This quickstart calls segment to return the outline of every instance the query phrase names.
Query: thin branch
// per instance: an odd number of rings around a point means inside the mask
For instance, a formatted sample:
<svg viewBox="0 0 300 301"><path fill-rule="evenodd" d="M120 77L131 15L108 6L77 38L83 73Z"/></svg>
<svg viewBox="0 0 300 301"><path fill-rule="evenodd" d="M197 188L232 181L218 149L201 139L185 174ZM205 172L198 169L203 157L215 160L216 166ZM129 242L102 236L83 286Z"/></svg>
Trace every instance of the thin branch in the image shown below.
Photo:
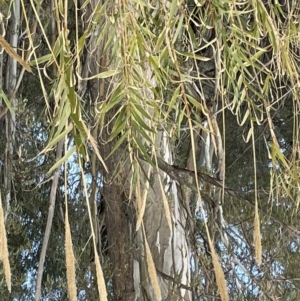
<svg viewBox="0 0 300 301"><path fill-rule="evenodd" d="M46 254L47 248L49 241L53 218L57 191L59 174L59 168L57 168L54 172L52 180L52 184L50 194L50 202L47 221L46 228L44 236L42 248L40 256L38 271L37 278L35 298L35 301L40 301L41 297L41 287L43 272L44 265ZM64 139L63 139L58 143L56 153L56 161L60 160L62 156L62 152L64 143Z"/></svg>
<svg viewBox="0 0 300 301"><path fill-rule="evenodd" d="M194 192L198 193L197 187L193 183L191 180L195 176L195 172L190 170L171 165L159 158L157 158L158 166L161 170L168 174L172 179L176 181L181 185L183 185L189 188ZM245 192L241 192L228 187L224 187L224 191L226 196L233 197L242 200L246 202L253 207L255 207L255 203L250 200L248 196L251 191ZM203 183L207 183L214 186L223 189L223 182L202 172L197 172L198 180ZM300 230L290 226L272 215L268 213L259 206L259 211L266 215L269 215L272 220L287 229L293 234L296 235L300 235ZM201 196L206 202L215 203L215 201L207 194L201 191Z"/></svg>
<svg viewBox="0 0 300 301"><path fill-rule="evenodd" d="M175 285L179 288L185 289L191 291L195 292L196 290L196 288L188 286L184 284L180 283L178 283L178 279L176 279L173 277L166 274L162 272L156 268L157 274L161 276L163 278L169 281L172 281L174 285Z"/></svg>

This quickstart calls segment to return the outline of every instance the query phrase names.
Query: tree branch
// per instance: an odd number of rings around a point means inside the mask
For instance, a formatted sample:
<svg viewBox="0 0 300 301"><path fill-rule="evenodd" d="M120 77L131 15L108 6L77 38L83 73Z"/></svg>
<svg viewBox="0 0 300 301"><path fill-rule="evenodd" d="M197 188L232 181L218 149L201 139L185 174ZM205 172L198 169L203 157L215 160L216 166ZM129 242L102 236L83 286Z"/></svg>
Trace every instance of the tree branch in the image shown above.
<svg viewBox="0 0 300 301"><path fill-rule="evenodd" d="M50 194L50 202L47 221L46 228L43 240L42 250L41 251L38 269L37 278L35 298L35 301L40 301L41 297L41 287L43 272L44 265L46 254L47 248L49 241L53 218L56 198L56 194L58 185L59 172L59 168L57 168L54 172L52 180L52 184ZM58 143L56 153L56 161L60 160L62 156L62 151L64 143L64 139L63 139L59 142Z"/></svg>
<svg viewBox="0 0 300 301"><path fill-rule="evenodd" d="M158 167L181 185L183 185L187 187L196 193L198 193L197 186L190 180L195 177L195 172L190 170L171 165L166 162L160 158L157 158ZM255 207L255 203L249 199L249 193L253 191L244 192L240 192L228 187L224 187L224 191L226 196L233 197L244 201L253 207ZM219 180L206 174L201 172L197 172L197 175L199 182L209 184L219 188L223 188L223 183ZM272 214L268 213L263 209L260 206L258 210L266 215L269 215L272 220L290 231L293 235L300 235L300 230L290 226L273 216ZM203 200L210 203L216 203L209 195L202 191L200 193Z"/></svg>

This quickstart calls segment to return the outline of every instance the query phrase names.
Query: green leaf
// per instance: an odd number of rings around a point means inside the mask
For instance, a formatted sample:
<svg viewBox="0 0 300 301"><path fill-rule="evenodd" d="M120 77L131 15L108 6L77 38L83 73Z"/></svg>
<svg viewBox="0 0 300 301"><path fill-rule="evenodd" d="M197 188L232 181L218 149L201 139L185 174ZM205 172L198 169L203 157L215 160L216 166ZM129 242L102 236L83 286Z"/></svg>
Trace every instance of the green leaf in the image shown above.
<svg viewBox="0 0 300 301"><path fill-rule="evenodd" d="M160 51L161 47L161 46L165 40L166 36L166 28L164 28L159 35L156 43L156 51Z"/></svg>
<svg viewBox="0 0 300 301"><path fill-rule="evenodd" d="M211 58L209 58L204 56L196 55L195 53L183 52L178 52L178 51L176 52L183 56L195 59L201 61L209 61L213 59Z"/></svg>
<svg viewBox="0 0 300 301"><path fill-rule="evenodd" d="M173 18L175 13L178 6L178 0L172 0L172 2L170 6L170 12L168 17L168 21L170 22L168 22L170 27L172 28L172 26L170 26L170 24Z"/></svg>
<svg viewBox="0 0 300 301"><path fill-rule="evenodd" d="M66 127L64 131L58 135L55 136L49 143L46 147L41 153L41 154L50 150L52 146L56 145L57 143L67 136L68 133L72 130L73 126L72 124L69 124L68 127Z"/></svg>
<svg viewBox="0 0 300 301"><path fill-rule="evenodd" d="M10 112L12 112L12 108L9 100L6 95L2 89L0 89L0 98L4 98L3 99Z"/></svg>
<svg viewBox="0 0 300 301"><path fill-rule="evenodd" d="M61 132L67 123L68 120L70 116L71 111L70 108L69 102L66 102L64 106L62 111L61 116L55 119L58 124L57 133L61 133Z"/></svg>
<svg viewBox="0 0 300 301"><path fill-rule="evenodd" d="M101 79L111 77L116 75L120 73L120 71L118 70L108 70L110 71L105 71L94 76L93 77L93 78L97 78ZM91 79L90 77L89 79Z"/></svg>
<svg viewBox="0 0 300 301"><path fill-rule="evenodd" d="M95 75L87 78L82 79L84 80L91 80L97 78L101 79L111 77L120 73L120 71L118 70L108 70L110 71L105 71L101 73Z"/></svg>
<svg viewBox="0 0 300 301"><path fill-rule="evenodd" d="M108 140L109 141L110 141L116 137L125 127L127 123L128 116L126 114L126 109L124 106L120 111L114 124L112 129L111 134Z"/></svg>
<svg viewBox="0 0 300 301"><path fill-rule="evenodd" d="M78 40L78 42L76 46L77 46L77 54L81 54L81 53L83 50L86 44L86 40L88 35L88 31L86 29L84 32Z"/></svg>
<svg viewBox="0 0 300 301"><path fill-rule="evenodd" d="M186 96L190 103L195 106L199 111L200 109L200 112L204 112L202 111L204 110L202 104L197 100L191 96L186 94Z"/></svg>
<svg viewBox="0 0 300 301"><path fill-rule="evenodd" d="M178 37L180 32L182 31L182 28L184 17L183 13L180 17L179 21L176 27L176 31L173 37L172 42L174 45Z"/></svg>
<svg viewBox="0 0 300 301"><path fill-rule="evenodd" d="M138 138L134 136L132 136L132 138L136 145L140 151L142 155L147 162L148 163L153 167L155 167L155 166L152 161L149 155L148 154L148 153L144 146Z"/></svg>
<svg viewBox="0 0 300 301"><path fill-rule="evenodd" d="M107 159L118 149L125 139L126 138L128 137L129 133L131 130L132 129L127 129L127 131L121 135L119 139L117 141L113 148L109 154L106 159Z"/></svg>
<svg viewBox="0 0 300 301"><path fill-rule="evenodd" d="M76 150L76 146L73 146L67 153L52 166L48 172L49 175L51 173L58 168L65 162L69 159Z"/></svg>
<svg viewBox="0 0 300 301"><path fill-rule="evenodd" d="M105 53L109 48L112 44L113 43L119 46L117 42L116 40L115 42L116 32L116 26L114 26L110 23L106 23L108 24L103 28L103 31L101 28L101 34L97 40L96 45L97 46L103 43L104 36L107 30L108 34L109 32L108 38L104 46L103 53Z"/></svg>
<svg viewBox="0 0 300 301"><path fill-rule="evenodd" d="M138 130L139 130L141 126L144 129L153 133L156 133L156 131L148 126L144 121L139 115L139 113L133 110L131 110L132 117L135 119L138 125Z"/></svg>
<svg viewBox="0 0 300 301"><path fill-rule="evenodd" d="M31 67L32 66L38 65L43 63L48 62L48 64L51 64L52 61L53 63L52 56L53 58L52 54L48 54L37 58L33 60L28 63Z"/></svg>
<svg viewBox="0 0 300 301"><path fill-rule="evenodd" d="M172 110L176 110L176 108L175 103L177 102L181 89L180 85L178 85L178 86L175 90L172 96L170 103L168 104L168 108L165 116L163 117L166 119L167 119L171 111Z"/></svg>
<svg viewBox="0 0 300 301"><path fill-rule="evenodd" d="M152 139L150 137L136 121L132 119L131 122L132 125L136 131L136 136L140 135L147 141L151 144L153 143Z"/></svg>
<svg viewBox="0 0 300 301"><path fill-rule="evenodd" d="M138 103L137 104L133 104L134 108L143 116L147 119L150 120L154 119L143 109L143 105ZM147 105L151 108L153 108L153 104L149 103Z"/></svg>
<svg viewBox="0 0 300 301"><path fill-rule="evenodd" d="M111 109L121 102L123 99L125 102L126 96L126 95L124 91L120 91L118 88L118 91L114 92L110 100L107 104L103 104L101 108L101 112L104 113L108 112Z"/></svg>
<svg viewBox="0 0 300 301"><path fill-rule="evenodd" d="M82 139L82 135L79 133L73 135L74 139L77 149L78 154L80 154L86 161L88 158L85 143L85 139Z"/></svg>

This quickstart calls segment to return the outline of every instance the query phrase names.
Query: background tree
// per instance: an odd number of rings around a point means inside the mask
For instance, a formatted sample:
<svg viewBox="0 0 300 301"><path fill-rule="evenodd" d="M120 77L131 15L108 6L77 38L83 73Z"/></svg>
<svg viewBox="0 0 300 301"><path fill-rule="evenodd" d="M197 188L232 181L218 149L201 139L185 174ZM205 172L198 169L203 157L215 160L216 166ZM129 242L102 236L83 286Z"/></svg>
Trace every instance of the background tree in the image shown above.
<svg viewBox="0 0 300 301"><path fill-rule="evenodd" d="M237 4L231 1L138 1L131 3L123 1L52 1L21 3L20 22L17 11L18 1L0 2L2 31L1 80L1 126L7 130L1 132L1 157L2 195L5 224L12 278L11 296L4 287L0 292L2 300L54 299L109 300L251 300L298 300L298 272L294 268L299 256L297 216L299 193L299 106L299 34L299 4L294 1L242 1ZM5 246L2 241L0 256L9 289L9 280ZM0 222L0 235L5 234Z"/></svg>

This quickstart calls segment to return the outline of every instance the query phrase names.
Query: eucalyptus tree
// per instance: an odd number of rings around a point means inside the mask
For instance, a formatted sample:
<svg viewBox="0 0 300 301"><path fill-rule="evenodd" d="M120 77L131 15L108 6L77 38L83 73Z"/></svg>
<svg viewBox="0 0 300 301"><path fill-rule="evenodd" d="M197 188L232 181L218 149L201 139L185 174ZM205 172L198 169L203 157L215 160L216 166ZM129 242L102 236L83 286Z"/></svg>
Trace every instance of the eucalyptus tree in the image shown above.
<svg viewBox="0 0 300 301"><path fill-rule="evenodd" d="M18 77L21 85L16 95L2 84L3 109L1 116L6 115L6 125L19 126L18 140L11 142L14 136L8 132L4 138L16 163L11 165L11 159L3 159L4 169L13 168L15 173L5 174L2 188L5 204L8 244L14 245L19 256L12 265L13 274L19 265L27 279L22 285L35 289L35 299L47 298L58 299L66 298L67 290L70 299L131 300L245 300L282 298L289 300L298 299L297 272L292 268L299 256L298 245L297 212L299 196L299 122L297 114L299 107L299 4L295 1L199 1L96 1L53 1L21 3L22 13L20 28L12 30L17 1L5 4L4 28L20 37L9 44L2 38L1 46L20 66ZM9 280L5 243L1 243L1 259L4 263L7 285ZM30 80L35 83L36 98L26 89ZM21 237L31 237L16 248L18 230ZM16 201L13 205L8 197L13 191ZM15 87L14 79L7 74L7 81ZM49 204L47 223L44 217L48 200ZM12 54L12 47L21 47L16 54ZM25 210L25 198L32 198ZM29 99L24 109L22 97ZM3 237L4 226L0 223L0 233ZM22 77L25 69L33 72ZM10 66L4 54L4 66Z"/></svg>

